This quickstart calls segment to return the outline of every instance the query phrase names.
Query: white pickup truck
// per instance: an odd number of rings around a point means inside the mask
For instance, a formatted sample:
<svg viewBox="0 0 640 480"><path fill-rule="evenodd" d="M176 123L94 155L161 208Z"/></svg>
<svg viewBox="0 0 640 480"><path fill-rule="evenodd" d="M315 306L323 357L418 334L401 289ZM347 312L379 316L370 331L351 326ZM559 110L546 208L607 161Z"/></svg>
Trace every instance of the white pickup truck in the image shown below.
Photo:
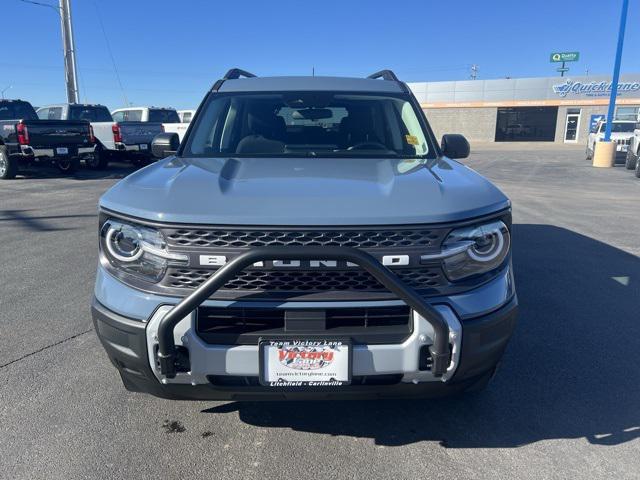
<svg viewBox="0 0 640 480"><path fill-rule="evenodd" d="M640 178L640 121L635 126L627 151L626 160L625 164L626 168L631 170L635 169L636 176Z"/></svg>
<svg viewBox="0 0 640 480"><path fill-rule="evenodd" d="M185 123L186 124L190 123L192 119L195 114L195 110L191 109L187 109L189 110L178 110L177 112L179 116L181 123Z"/></svg>
<svg viewBox="0 0 640 480"><path fill-rule="evenodd" d="M148 106L150 107L130 107L114 110L112 113L113 118L117 121L124 119L143 122L158 122L162 124L164 132L171 133L177 133L181 142L188 127L188 123L183 123L178 113L175 109L171 108Z"/></svg>
<svg viewBox="0 0 640 480"><path fill-rule="evenodd" d="M634 121L620 120L614 120L611 127L611 141L616 142L616 160L620 157L624 158L627 152L633 134L635 123ZM595 149L595 143L604 139L606 127L606 120L599 120L589 134L587 141L586 156L588 160L592 160Z"/></svg>
<svg viewBox="0 0 640 480"><path fill-rule="evenodd" d="M163 131L161 123L154 123L135 121L121 121L116 123L106 106L98 104L58 104L38 108L37 114L40 119L47 120L71 120L86 121L90 123L96 142L95 147L87 148L80 151L88 167L94 169L102 169L107 167L109 161L113 159L121 159L125 156L129 157L136 163L151 159L150 144L154 137Z"/></svg>

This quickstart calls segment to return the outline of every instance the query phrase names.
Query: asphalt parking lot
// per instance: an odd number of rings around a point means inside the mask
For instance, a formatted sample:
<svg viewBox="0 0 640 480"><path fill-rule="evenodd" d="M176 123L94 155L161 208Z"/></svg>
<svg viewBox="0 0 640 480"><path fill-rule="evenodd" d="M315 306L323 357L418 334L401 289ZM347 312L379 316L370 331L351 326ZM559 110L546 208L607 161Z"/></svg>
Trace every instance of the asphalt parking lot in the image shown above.
<svg viewBox="0 0 640 480"><path fill-rule="evenodd" d="M89 309L97 260L96 203L101 193L131 170L123 165L105 172L80 171L73 179L35 171L24 178L0 183L0 473L6 479L147 478L293 478L312 475L332 478L639 478L640 466L640 180L624 168L594 169L584 159L584 150L532 146L503 148L478 147L466 163L490 178L512 198L514 207L514 264L521 307L518 327L500 370L488 390L475 396L427 401L268 403L172 402L125 391L93 332Z"/></svg>

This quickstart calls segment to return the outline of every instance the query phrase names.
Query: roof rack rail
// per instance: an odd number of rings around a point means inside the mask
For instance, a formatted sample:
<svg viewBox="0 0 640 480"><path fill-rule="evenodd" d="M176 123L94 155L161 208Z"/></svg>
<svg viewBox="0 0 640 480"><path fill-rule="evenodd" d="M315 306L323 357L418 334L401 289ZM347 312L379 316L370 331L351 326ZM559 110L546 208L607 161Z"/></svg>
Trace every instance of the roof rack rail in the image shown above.
<svg viewBox="0 0 640 480"><path fill-rule="evenodd" d="M379 71L368 76L367 78L370 79L375 79L382 78L383 80L390 81L400 81L393 71L388 69L384 69L384 70Z"/></svg>
<svg viewBox="0 0 640 480"><path fill-rule="evenodd" d="M232 68L224 75L223 80L237 79L241 77L249 78L253 78L257 76L256 75L241 69L237 68Z"/></svg>

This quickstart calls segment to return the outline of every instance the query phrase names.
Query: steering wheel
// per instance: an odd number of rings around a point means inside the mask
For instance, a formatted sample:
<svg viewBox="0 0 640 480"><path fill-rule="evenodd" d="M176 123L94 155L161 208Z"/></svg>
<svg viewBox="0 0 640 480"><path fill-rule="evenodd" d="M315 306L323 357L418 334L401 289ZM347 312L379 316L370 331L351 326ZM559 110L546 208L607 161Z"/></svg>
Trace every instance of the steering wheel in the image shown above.
<svg viewBox="0 0 640 480"><path fill-rule="evenodd" d="M370 141L361 142L347 148L348 151L355 150L389 150L384 144L378 142Z"/></svg>

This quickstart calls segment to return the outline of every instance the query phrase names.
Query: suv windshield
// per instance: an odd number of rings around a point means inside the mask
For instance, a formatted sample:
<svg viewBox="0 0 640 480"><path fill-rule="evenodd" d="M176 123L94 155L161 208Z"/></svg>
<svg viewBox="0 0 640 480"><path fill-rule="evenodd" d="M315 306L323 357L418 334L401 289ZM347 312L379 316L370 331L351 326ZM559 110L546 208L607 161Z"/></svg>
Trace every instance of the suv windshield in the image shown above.
<svg viewBox="0 0 640 480"><path fill-rule="evenodd" d="M296 156L301 157L358 156L377 157L381 156L408 157L435 156L435 152L421 123L408 95L335 93L329 92L293 92L287 93L252 94L213 94L196 120L196 124L181 155L200 157L241 156L259 157L268 156Z"/></svg>

